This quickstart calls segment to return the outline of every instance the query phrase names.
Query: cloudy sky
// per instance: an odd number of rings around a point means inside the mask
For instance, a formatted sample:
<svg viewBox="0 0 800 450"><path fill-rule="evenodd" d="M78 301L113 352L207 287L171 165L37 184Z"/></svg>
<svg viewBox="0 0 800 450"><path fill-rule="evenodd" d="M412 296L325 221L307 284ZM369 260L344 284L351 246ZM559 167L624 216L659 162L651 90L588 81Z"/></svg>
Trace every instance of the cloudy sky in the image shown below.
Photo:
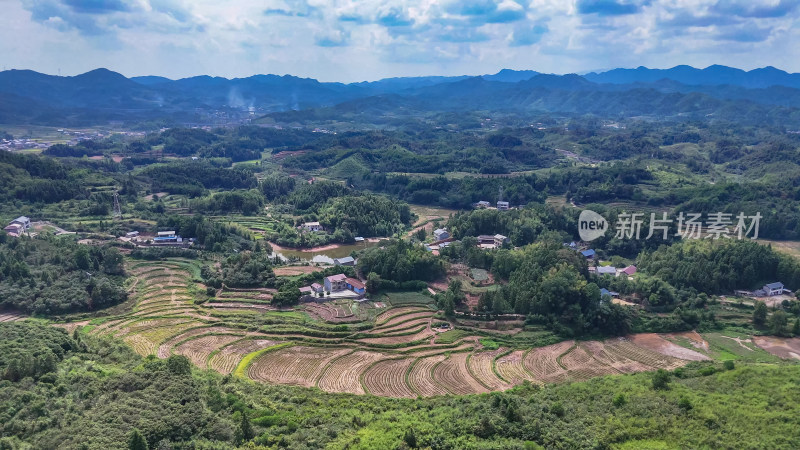
<svg viewBox="0 0 800 450"><path fill-rule="evenodd" d="M262 73L289 74L329 81L362 81L394 76L477 74L497 72L500 68L529 69L551 73L578 73L607 68L647 66L661 69L685 63L699 68L718 63L748 69L771 65L794 73L800 71L800 0L316 0L0 0L0 65L7 69L30 69L52 74L74 75L102 66L129 76L160 75L175 78L204 74L237 78Z"/></svg>

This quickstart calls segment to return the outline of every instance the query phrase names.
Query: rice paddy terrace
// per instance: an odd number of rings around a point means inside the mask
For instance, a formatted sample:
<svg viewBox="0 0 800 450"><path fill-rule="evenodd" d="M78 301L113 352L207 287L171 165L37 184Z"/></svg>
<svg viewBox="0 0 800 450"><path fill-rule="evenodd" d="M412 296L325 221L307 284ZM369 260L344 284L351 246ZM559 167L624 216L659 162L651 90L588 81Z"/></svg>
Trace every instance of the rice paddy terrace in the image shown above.
<svg viewBox="0 0 800 450"><path fill-rule="evenodd" d="M587 342L567 341L539 348L484 348L479 337L461 329L440 334L431 326L441 321L434 318L436 311L424 305L404 304L379 308L372 302L358 303L347 301L303 305L291 310L278 310L269 304L273 291L266 289L224 291L205 303L194 303L206 289L198 281L199 266L192 260L172 259L155 262L129 261L128 272L135 278L132 291L137 301L133 311L127 315L93 320L86 329L90 334L120 338L141 354L165 358L173 354L184 355L199 367L250 378L261 382L319 388L324 391L397 397L408 397L478 393L506 389L523 382L542 383L582 380L601 375L676 368L690 361L709 359L708 345L699 334L665 335L649 334Z"/></svg>

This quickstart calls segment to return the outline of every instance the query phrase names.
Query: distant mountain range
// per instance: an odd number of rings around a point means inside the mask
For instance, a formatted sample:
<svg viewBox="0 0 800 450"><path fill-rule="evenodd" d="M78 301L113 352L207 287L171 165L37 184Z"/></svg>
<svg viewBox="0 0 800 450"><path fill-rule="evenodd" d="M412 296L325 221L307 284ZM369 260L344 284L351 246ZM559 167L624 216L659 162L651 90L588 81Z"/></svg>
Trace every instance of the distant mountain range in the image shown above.
<svg viewBox="0 0 800 450"><path fill-rule="evenodd" d="M698 118L705 117L744 121L759 119L774 124L795 124L800 106L800 76L769 67L748 71L716 65L703 69L681 66L665 69L615 69L599 73L555 75L505 69L495 74L478 76L386 78L378 81L343 84L291 76L263 75L230 79L218 77L200 76L175 80L157 76L127 78L105 68L70 77L59 77L26 70L0 71L0 123L15 124L29 123L55 125L98 124L114 120L132 123L165 118L177 122L200 122L218 112L269 114L276 118L304 116L281 112L314 109L316 118L366 108L373 114L389 114L400 105L407 112L485 110L527 114L550 113L575 115L590 114L617 117L645 116Z"/></svg>

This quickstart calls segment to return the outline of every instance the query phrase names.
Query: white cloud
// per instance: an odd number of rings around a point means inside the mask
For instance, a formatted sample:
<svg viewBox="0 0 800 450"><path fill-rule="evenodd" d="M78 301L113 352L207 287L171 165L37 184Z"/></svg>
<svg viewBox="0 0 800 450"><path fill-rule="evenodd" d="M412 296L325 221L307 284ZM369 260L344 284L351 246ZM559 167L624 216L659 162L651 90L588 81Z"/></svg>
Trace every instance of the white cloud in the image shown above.
<svg viewBox="0 0 800 450"><path fill-rule="evenodd" d="M549 0L269 0L261 3L244 0L152 0L88 2L73 0L6 0L0 20L0 53L6 66L73 75L103 66L127 75L157 74L173 77L197 75L246 76L257 73L289 73L329 80L351 81L401 75L490 73L505 67L563 73L621 66L669 67L678 64L707 65L718 63L747 68L769 65L800 72L797 21L800 11L792 2L774 0L757 5L747 1L721 2L714 0L604 0L600 2Z"/></svg>

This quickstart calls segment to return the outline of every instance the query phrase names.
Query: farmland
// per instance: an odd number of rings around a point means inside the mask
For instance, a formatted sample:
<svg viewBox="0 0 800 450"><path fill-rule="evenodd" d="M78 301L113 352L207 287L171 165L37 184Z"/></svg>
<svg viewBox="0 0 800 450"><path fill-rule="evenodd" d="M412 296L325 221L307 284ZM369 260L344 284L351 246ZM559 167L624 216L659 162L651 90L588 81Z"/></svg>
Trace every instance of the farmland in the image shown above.
<svg viewBox="0 0 800 450"><path fill-rule="evenodd" d="M452 394L471 394L509 389L526 381L537 384L586 380L598 376L676 368L693 361L727 358L738 346L742 359L756 353L766 360L778 360L768 352L787 358L796 357L798 345L793 341L759 338L739 344L734 338L711 333L706 338L698 333L642 334L602 340L566 341L541 347L523 346L501 334L493 335L491 342L465 328L438 333L430 327L436 321L441 321L420 293L385 293L378 297L388 304L382 309L369 302L357 303L341 300L280 310L269 304L273 291L266 289L223 290L211 301L202 301L198 281L192 274L197 272L198 261L173 258L155 262L129 260L127 270L138 281L132 290L137 302L130 313L92 321L85 329L92 335L120 338L140 354L166 358L172 355L185 355L194 365L226 374L233 373L259 382L317 388L330 392L410 398ZM480 337L496 346L491 349L483 348Z"/></svg>

